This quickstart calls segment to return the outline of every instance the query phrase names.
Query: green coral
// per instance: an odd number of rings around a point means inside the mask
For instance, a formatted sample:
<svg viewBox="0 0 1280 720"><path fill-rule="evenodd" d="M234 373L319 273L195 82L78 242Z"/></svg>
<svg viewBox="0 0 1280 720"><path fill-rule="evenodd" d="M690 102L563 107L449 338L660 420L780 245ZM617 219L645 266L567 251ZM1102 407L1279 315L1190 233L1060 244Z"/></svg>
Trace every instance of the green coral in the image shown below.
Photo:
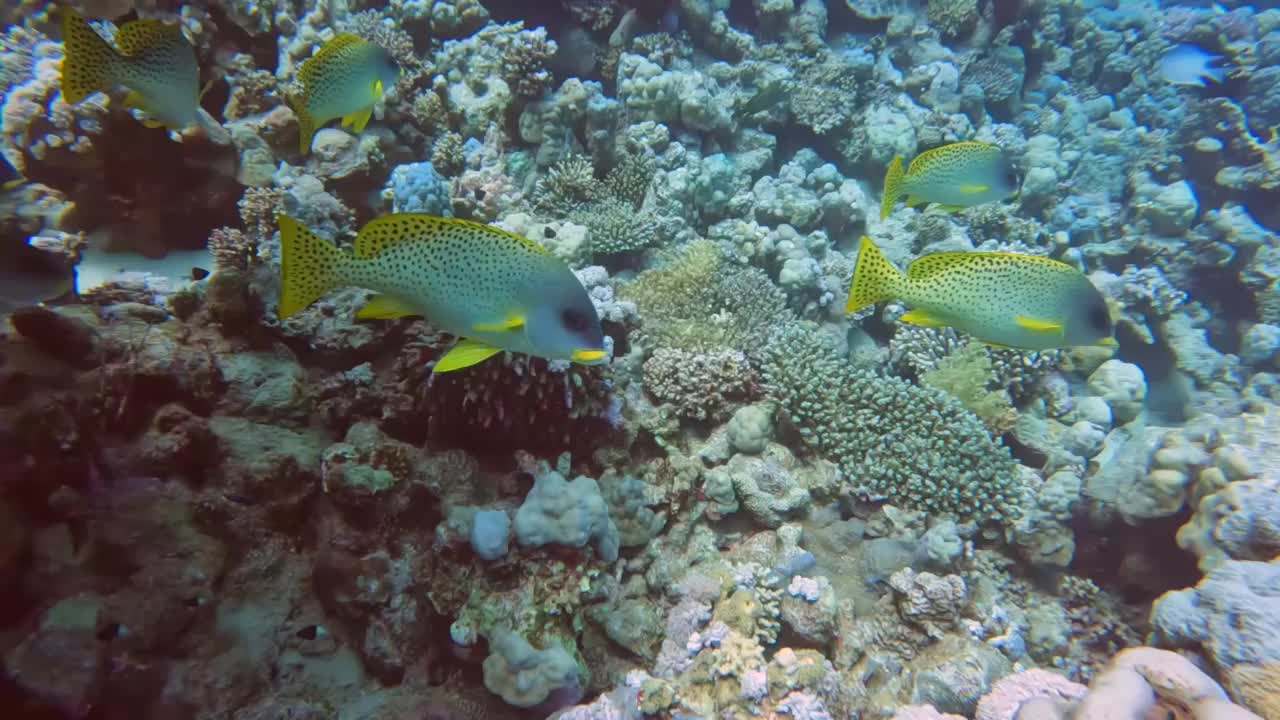
<svg viewBox="0 0 1280 720"><path fill-rule="evenodd" d="M978 18L978 0L929 0L927 10L929 22L940 30L944 36L955 39L967 35L973 31Z"/></svg>
<svg viewBox="0 0 1280 720"><path fill-rule="evenodd" d="M593 165L589 159L580 155L572 155L554 164L538 182L534 194L534 206L540 211L558 218L563 218L581 207L602 197L604 193L602 183L595 177Z"/></svg>
<svg viewBox="0 0 1280 720"><path fill-rule="evenodd" d="M646 156L633 154L624 156L605 178L605 187L615 198L629 203L634 207L638 207L642 204L653 178L655 162Z"/></svg>
<svg viewBox="0 0 1280 720"><path fill-rule="evenodd" d="M570 222L586 226L588 233L588 249L594 256L607 256L643 250L654 245L658 238L658 223L652 212L637 210L628 202L614 198L610 198L587 205L569 215Z"/></svg>
<svg viewBox="0 0 1280 720"><path fill-rule="evenodd" d="M636 336L643 345L701 352L737 350L750 354L758 352L773 332L795 317L787 307L786 295L758 268L729 265L718 245L710 241L698 240L677 251L665 266L645 271L620 289L621 298L635 302L644 324Z"/></svg>
<svg viewBox="0 0 1280 720"><path fill-rule="evenodd" d="M946 357L933 369L922 375L920 380L923 385L941 390L958 399L965 408L979 417L994 434L1000 435L1011 430L1017 418L1008 393L1002 389L988 389L994 374L991 359L982 345L975 342L969 342L962 348Z"/></svg>
<svg viewBox="0 0 1280 720"><path fill-rule="evenodd" d="M765 350L762 372L767 392L774 398L789 421L811 447L834 462L859 489L890 499L895 505L937 513L950 513L962 518L1009 522L1018 516L1023 492L1010 451L993 440L981 420L944 392L846 364L829 341L808 324L795 324L776 334Z"/></svg>

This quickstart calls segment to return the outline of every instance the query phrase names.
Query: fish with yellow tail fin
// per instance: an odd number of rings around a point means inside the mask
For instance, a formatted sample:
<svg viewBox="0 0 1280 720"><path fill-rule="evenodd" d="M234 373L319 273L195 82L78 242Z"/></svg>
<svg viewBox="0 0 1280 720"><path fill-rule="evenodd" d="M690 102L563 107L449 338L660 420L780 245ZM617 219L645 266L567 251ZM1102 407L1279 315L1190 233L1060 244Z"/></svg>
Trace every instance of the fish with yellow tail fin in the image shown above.
<svg viewBox="0 0 1280 720"><path fill-rule="evenodd" d="M597 365L608 360L597 311L583 286L565 263L529 239L480 223L413 213L384 215L367 223L357 234L352 253L346 253L285 215L277 218L281 234L281 295L277 313L281 319L289 317L335 288L353 286L380 292L356 313L359 319L383 319L419 315L446 332L463 338L435 364L435 372L447 372L476 364L503 350Z"/></svg>
<svg viewBox="0 0 1280 720"><path fill-rule="evenodd" d="M885 174L880 216L882 220L888 216L899 198L905 195L908 207L933 202L953 210L1001 200L1015 193L1020 185L1019 177L1005 153L998 146L979 142L968 141L954 143L932 149L916 156L904 173L902 157L895 156Z"/></svg>
<svg viewBox="0 0 1280 720"><path fill-rule="evenodd" d="M129 90L125 103L146 113L145 124L179 131L194 124L213 130L216 123L200 110L199 69L194 50L177 24L168 24L156 19L139 19L121 25L114 38L115 48L98 35L82 17L69 8L60 8L59 13L65 53L61 69L61 92L65 102L74 103L95 92L108 92L122 85Z"/></svg>
<svg viewBox="0 0 1280 720"><path fill-rule="evenodd" d="M350 33L342 33L335 36L301 66L297 75L302 87L302 93L287 100L298 119L300 131L300 151L307 154L315 131L331 120L341 117L343 127L350 127L357 134L361 133L371 117L373 107L384 91L394 85L400 77L400 69L388 51L380 46Z"/></svg>
<svg viewBox="0 0 1280 720"><path fill-rule="evenodd" d="M911 263L905 275L895 268L868 237L862 238L845 313L876 303L897 299L912 308L900 320L928 327L950 326L988 344L1030 350L1038 350L1077 345L1114 345L1112 320L1104 298L1083 273L1065 263L1045 257L1001 252L945 252L926 255Z"/></svg>

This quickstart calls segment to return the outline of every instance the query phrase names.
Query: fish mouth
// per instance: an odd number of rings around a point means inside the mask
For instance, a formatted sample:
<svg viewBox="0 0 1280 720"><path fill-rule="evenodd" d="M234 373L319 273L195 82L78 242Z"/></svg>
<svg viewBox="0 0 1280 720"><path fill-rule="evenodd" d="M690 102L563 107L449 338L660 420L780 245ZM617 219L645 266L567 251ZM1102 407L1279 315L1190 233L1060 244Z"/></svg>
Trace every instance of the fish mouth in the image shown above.
<svg viewBox="0 0 1280 720"><path fill-rule="evenodd" d="M570 359L575 362L583 364L598 364L606 360L606 352L602 349L575 349L571 354Z"/></svg>

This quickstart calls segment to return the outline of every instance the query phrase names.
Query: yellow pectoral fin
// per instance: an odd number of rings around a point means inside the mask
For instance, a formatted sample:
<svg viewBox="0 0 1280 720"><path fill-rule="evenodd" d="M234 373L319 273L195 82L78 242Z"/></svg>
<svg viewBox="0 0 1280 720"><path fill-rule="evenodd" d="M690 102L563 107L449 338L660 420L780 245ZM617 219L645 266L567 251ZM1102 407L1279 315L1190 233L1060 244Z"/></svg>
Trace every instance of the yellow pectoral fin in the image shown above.
<svg viewBox="0 0 1280 720"><path fill-rule="evenodd" d="M356 313L355 318L360 319L392 319L409 316L421 315L421 313L402 301L386 295L375 295L366 302Z"/></svg>
<svg viewBox="0 0 1280 720"><path fill-rule="evenodd" d="M1048 334L1061 334L1063 330L1063 325L1059 322L1028 317L1026 316L1015 316L1014 321L1019 327L1029 331Z"/></svg>
<svg viewBox="0 0 1280 720"><path fill-rule="evenodd" d="M124 99L125 106L129 108L135 108L143 111L147 111L147 107L144 96L136 90L130 90L126 95Z"/></svg>
<svg viewBox="0 0 1280 720"><path fill-rule="evenodd" d="M525 319L522 315L512 314L500 322L494 323L479 323L472 325L473 329L479 332L497 332L519 328L524 325Z"/></svg>
<svg viewBox="0 0 1280 720"><path fill-rule="evenodd" d="M981 184L963 184L959 186L960 193L969 194L978 194L986 192L991 189L989 185Z"/></svg>
<svg viewBox="0 0 1280 720"><path fill-rule="evenodd" d="M154 129L157 128L163 128L167 126L164 123L160 121L148 118L141 121L145 127Z"/></svg>
<svg viewBox="0 0 1280 720"><path fill-rule="evenodd" d="M584 364L593 364L605 359L605 351L592 349L576 349L572 352L570 360Z"/></svg>
<svg viewBox="0 0 1280 720"><path fill-rule="evenodd" d="M461 340L435 363L434 372L448 372L468 367L479 363L501 351L501 349L467 338Z"/></svg>
<svg viewBox="0 0 1280 720"><path fill-rule="evenodd" d="M343 126L350 126L355 133L360 134L366 126L371 117L373 109L372 103L363 109L347 115L343 117Z"/></svg>
<svg viewBox="0 0 1280 720"><path fill-rule="evenodd" d="M948 324L923 310L911 310L898 317L901 321L925 327L940 327L945 326Z"/></svg>
<svg viewBox="0 0 1280 720"><path fill-rule="evenodd" d="M934 206L946 212L954 212L966 209L969 206L959 205L942 205L941 204Z"/></svg>
<svg viewBox="0 0 1280 720"><path fill-rule="evenodd" d="M381 80L375 80L373 86L373 97L375 101L382 96L384 88Z"/></svg>
<svg viewBox="0 0 1280 720"><path fill-rule="evenodd" d="M912 207L919 205L925 202L925 200L917 195L909 194L905 202L906 205Z"/></svg>

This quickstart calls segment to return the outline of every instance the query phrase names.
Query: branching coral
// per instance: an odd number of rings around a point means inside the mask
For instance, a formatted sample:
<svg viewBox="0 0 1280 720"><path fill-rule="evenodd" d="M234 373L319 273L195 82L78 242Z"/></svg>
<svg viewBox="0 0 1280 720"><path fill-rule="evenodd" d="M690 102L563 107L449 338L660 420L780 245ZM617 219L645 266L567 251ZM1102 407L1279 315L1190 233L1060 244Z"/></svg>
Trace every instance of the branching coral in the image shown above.
<svg viewBox="0 0 1280 720"><path fill-rule="evenodd" d="M569 221L588 227L588 247L595 256L617 255L645 249L654 245L658 239L656 219L652 212L642 210L638 211L628 202L610 198L589 204L570 214Z"/></svg>
<svg viewBox="0 0 1280 720"><path fill-rule="evenodd" d="M602 432L607 432L618 410L613 394L611 372L607 366L590 367L553 365L542 359L523 356L504 355L459 372L436 375L421 385L420 398L430 419L429 434L436 440L468 446L478 443L477 448L491 454L501 447L539 452L559 452L566 449L587 456Z"/></svg>
<svg viewBox="0 0 1280 720"><path fill-rule="evenodd" d="M944 393L847 365L813 327L798 323L783 330L771 340L765 352L763 374L767 393L779 403L789 421L810 446L839 465L854 487L905 507L984 520L1012 521L1018 514L1023 490L1008 450L993 441L980 420Z"/></svg>
<svg viewBox="0 0 1280 720"><path fill-rule="evenodd" d="M1012 429L1017 413L1013 410L1008 392L1003 389L989 389L988 385L993 377L993 370L990 358L980 344L970 341L967 345L938 363L937 367L921 376L922 385L939 389L955 397L971 412L980 417L994 435L1000 435Z"/></svg>
<svg viewBox="0 0 1280 720"><path fill-rule="evenodd" d="M698 420L724 421L736 404L749 402L758 391L756 374L752 369L745 354L740 351L730 350L703 353L660 347L643 365L644 388L665 406L669 406L682 417Z"/></svg>
<svg viewBox="0 0 1280 720"><path fill-rule="evenodd" d="M636 207L641 206L652 182L655 168L655 162L646 156L637 154L626 154L608 173L604 182L605 186L616 198L630 203Z"/></svg>
<svg viewBox="0 0 1280 720"><path fill-rule="evenodd" d="M589 159L580 155L571 155L553 165L539 181L534 192L534 204L537 209L556 217L564 217L580 207L601 197L604 189L595 177L594 169Z"/></svg>
<svg viewBox="0 0 1280 720"><path fill-rule="evenodd" d="M462 172L464 165L463 145L461 136L455 132L446 132L439 137L433 145L431 163L438 172L447 177L452 177Z"/></svg>
<svg viewBox="0 0 1280 720"><path fill-rule="evenodd" d="M547 65L557 48L556 42L547 38L546 28L540 27L520 34L504 48L502 67L503 78L518 95L528 98L537 98L544 94L551 85L553 77Z"/></svg>
<svg viewBox="0 0 1280 720"><path fill-rule="evenodd" d="M660 347L705 351L735 349L751 354L759 351L772 333L794 316L787 308L785 295L760 269L729 266L718 247L710 241L697 241L682 249L668 266L646 271L620 289L621 297L636 302L644 323L639 335L640 342Z"/></svg>
<svg viewBox="0 0 1280 720"><path fill-rule="evenodd" d="M852 114L858 103L859 75L853 68L829 56L820 62L809 61L808 66L800 72L799 79L800 87L789 93L791 111L798 123L821 135L826 134L839 127L850 124Z"/></svg>

